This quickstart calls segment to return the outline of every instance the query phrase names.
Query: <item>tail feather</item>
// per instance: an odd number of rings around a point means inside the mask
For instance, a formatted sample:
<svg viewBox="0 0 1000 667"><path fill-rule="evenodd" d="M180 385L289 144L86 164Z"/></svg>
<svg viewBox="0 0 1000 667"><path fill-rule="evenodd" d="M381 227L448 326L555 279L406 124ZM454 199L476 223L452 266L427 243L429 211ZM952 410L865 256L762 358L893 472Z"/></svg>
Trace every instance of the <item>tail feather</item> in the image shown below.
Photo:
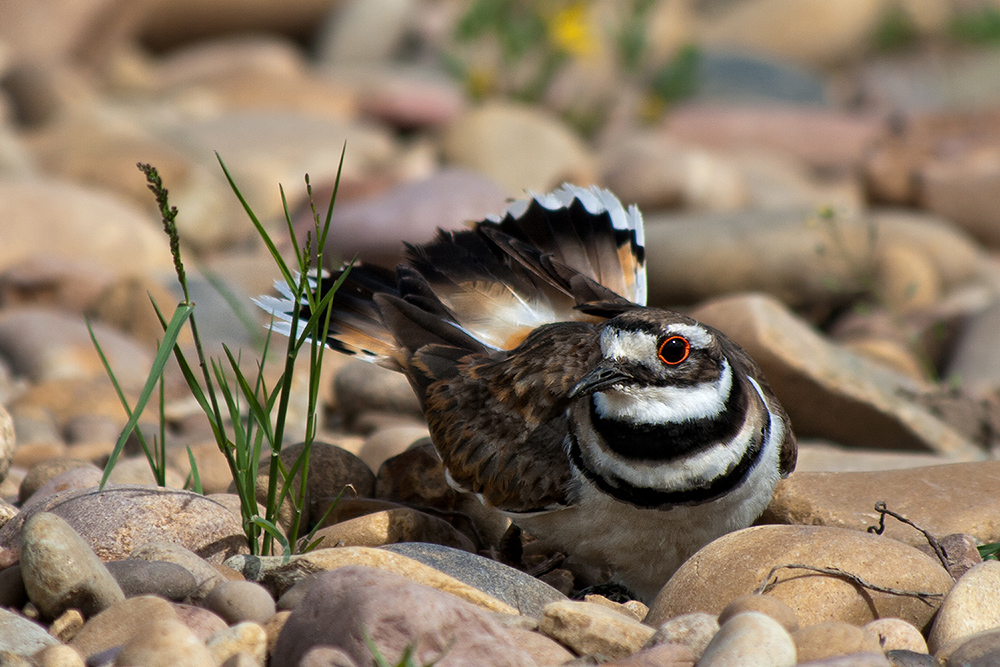
<svg viewBox="0 0 1000 667"><path fill-rule="evenodd" d="M513 348L538 326L559 321L597 321L605 311L646 302L642 216L633 205L627 211L612 193L595 187L587 189L565 184L560 190L513 203L504 214L478 223L473 230L440 231L434 241L420 246L406 245L406 261L393 271L375 266L354 266L335 296L328 345L334 349L397 369L403 369L420 346L451 347L468 352ZM276 286L283 298L261 297L257 304L275 316L273 330L289 334L292 314L298 308L301 322L309 317L308 303L294 304L292 292L283 283ZM341 275L342 271L322 278L324 291ZM586 304L597 302L603 305L587 309ZM449 359L457 353L447 352L440 358Z"/></svg>

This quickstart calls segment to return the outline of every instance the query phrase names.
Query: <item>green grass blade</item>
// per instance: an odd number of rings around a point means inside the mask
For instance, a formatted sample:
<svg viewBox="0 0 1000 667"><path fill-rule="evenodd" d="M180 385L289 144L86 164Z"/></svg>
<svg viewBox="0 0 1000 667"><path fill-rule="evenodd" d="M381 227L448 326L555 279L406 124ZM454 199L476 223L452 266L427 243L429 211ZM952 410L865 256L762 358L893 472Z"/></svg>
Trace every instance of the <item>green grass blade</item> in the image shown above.
<svg viewBox="0 0 1000 667"><path fill-rule="evenodd" d="M186 446L190 467L189 479L185 481L185 488L188 487L188 481L190 481L191 485L190 488L196 493L203 494L203 489L198 469L197 463L190 446Z"/></svg>
<svg viewBox="0 0 1000 667"><path fill-rule="evenodd" d="M155 357L149 375L126 425L121 434L106 465L99 487L103 489L128 437L136 427L138 421L162 374L175 345L181 329L194 310L192 305L179 305L165 331L164 339ZM92 340L97 341L91 329Z"/></svg>

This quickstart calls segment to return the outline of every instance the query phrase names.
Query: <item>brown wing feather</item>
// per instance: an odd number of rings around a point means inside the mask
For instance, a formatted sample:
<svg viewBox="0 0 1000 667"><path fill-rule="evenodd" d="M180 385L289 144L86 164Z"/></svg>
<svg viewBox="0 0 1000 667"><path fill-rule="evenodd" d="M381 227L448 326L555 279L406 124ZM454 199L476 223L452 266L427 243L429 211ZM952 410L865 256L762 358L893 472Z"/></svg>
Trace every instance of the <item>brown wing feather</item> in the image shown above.
<svg viewBox="0 0 1000 667"><path fill-rule="evenodd" d="M567 431L566 419L567 393L599 358L598 327L584 323L560 323L539 328L514 350L486 355L472 353L455 366L455 373L427 386L425 410L433 440L454 481L471 491L482 494L487 503L508 511L527 512L567 503L566 493L571 471L562 445ZM434 367L434 360L423 360L424 353L434 354L434 349L415 353L411 363L423 370ZM565 360L564 364L552 364L553 359Z"/></svg>

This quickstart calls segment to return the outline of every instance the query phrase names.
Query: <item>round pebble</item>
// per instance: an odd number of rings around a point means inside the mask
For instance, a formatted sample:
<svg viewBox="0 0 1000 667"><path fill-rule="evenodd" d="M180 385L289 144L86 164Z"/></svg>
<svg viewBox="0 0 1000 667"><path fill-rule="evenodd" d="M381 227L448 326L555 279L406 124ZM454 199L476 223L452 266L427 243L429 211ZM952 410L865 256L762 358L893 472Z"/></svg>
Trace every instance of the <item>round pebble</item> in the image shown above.
<svg viewBox="0 0 1000 667"><path fill-rule="evenodd" d="M27 521L21 535L21 571L28 597L47 618L55 618L69 608L77 608L89 617L124 599L124 595L117 583L90 547L64 519L43 511Z"/></svg>
<svg viewBox="0 0 1000 667"><path fill-rule="evenodd" d="M114 664L122 666L141 665L145 667L172 667L183 664L187 667L217 667L217 664L206 646L187 626L175 619L166 618L144 623L139 632L134 634L117 655Z"/></svg>
<svg viewBox="0 0 1000 667"><path fill-rule="evenodd" d="M877 637L853 625L838 621L830 621L801 628L791 634L795 644L798 658L800 662L815 661L856 653L882 653L882 648Z"/></svg>
<svg viewBox="0 0 1000 667"><path fill-rule="evenodd" d="M208 593L202 603L206 608L218 614L230 624L239 623L245 621L254 621L261 624L267 621L276 611L275 602L270 593L260 584L244 581L225 581L220 583Z"/></svg>
<svg viewBox="0 0 1000 667"><path fill-rule="evenodd" d="M790 634L799 629L798 619L794 611L779 599L764 595L750 595L740 597L729 603L720 613L718 619L719 624L725 623L728 619L737 614L749 611L764 613L780 623Z"/></svg>
<svg viewBox="0 0 1000 667"><path fill-rule="evenodd" d="M720 627L717 615L703 612L693 612L675 617L660 624L645 646L652 646L660 644L678 644L686 646L691 650L696 660L700 658Z"/></svg>
<svg viewBox="0 0 1000 667"><path fill-rule="evenodd" d="M779 622L764 614L757 612L746 612L735 616L721 626L718 632L706 648L698 662L699 667L791 667L797 663L796 647L792 637Z"/></svg>
<svg viewBox="0 0 1000 667"><path fill-rule="evenodd" d="M931 651L935 653L941 648L961 638L978 632L1000 627L1000 607L995 603L1000 595L1000 561L985 561L968 570L955 584L946 596L933 622L928 638L928 645Z"/></svg>
<svg viewBox="0 0 1000 667"><path fill-rule="evenodd" d="M861 628L878 638L883 651L904 650L919 653L927 653L928 649L926 641L920 631L913 625L901 619L893 618L880 618L866 624Z"/></svg>
<svg viewBox="0 0 1000 667"><path fill-rule="evenodd" d="M106 566L121 588L127 598L142 595L158 595L169 600L181 601L191 595L197 587L197 582L193 574L183 567L174 563L163 561L150 561L139 558L131 558L123 560L107 562Z"/></svg>

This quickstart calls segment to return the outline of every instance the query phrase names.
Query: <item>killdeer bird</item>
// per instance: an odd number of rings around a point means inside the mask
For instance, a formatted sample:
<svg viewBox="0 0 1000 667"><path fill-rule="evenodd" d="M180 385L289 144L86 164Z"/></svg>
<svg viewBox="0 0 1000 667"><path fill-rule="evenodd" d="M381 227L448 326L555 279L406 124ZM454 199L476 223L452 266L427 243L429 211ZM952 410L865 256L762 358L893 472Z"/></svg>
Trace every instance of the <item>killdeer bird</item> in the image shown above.
<svg viewBox="0 0 1000 667"><path fill-rule="evenodd" d="M441 231L430 244L406 247L406 260L393 270L356 264L335 296L327 346L404 373L420 401L434 442L452 482L502 511L527 532L575 560L601 568L643 600L650 601L680 564L712 539L750 524L769 503L776 481L794 468L797 447L788 420L757 366L739 346L717 330L676 312L647 307L642 217L635 205L627 209L607 190L569 186L513 204L505 213L462 231ZM285 298L263 297L257 302L276 317L271 327L288 335L293 309L308 318L308 306L294 303L287 287L278 282ZM329 288L339 274L323 277Z"/></svg>

